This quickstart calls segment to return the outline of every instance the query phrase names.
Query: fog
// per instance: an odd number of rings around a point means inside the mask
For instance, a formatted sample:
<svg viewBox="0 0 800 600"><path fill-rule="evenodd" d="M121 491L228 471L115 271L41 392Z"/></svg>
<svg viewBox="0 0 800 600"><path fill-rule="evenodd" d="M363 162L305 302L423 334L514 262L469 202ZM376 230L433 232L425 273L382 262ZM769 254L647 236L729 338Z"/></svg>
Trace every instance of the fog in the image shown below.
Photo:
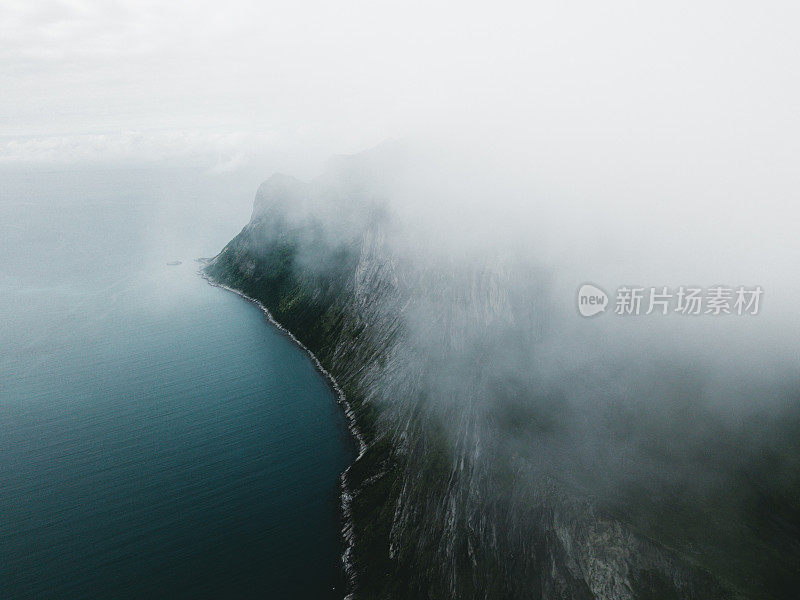
<svg viewBox="0 0 800 600"><path fill-rule="evenodd" d="M783 453L782 418L795 418L800 367L798 302L800 151L800 45L796 33L800 7L791 2L554 3L306 2L270 4L234 0L177 6L161 2L5 2L0 13L0 162L5 167L80 169L114 166L197 168L208 178L257 180L282 172L310 183L308 198L296 199L294 210L327 220L330 239L349 240L367 225L349 212L351 205L378 205L388 214L387 248L424 293L406 312L411 362L437 356L427 406L457 428L469 421L478 435L496 434L504 453L527 458L616 507L630 482L687 485L735 496L734 477L743 469L766 487L789 476L778 467L774 481L754 463L771 442ZM614 295L621 286L709 288L720 285L764 288L759 315L615 315ZM458 286L477 272L503 291L504 308L477 328ZM611 304L604 314L584 319L577 313L577 289L590 282L608 292ZM517 418L500 405L520 391L528 407L522 432L507 424ZM160 228L181 220L181 211L164 210ZM433 273L444 273L450 295L435 290ZM227 207L206 205L195 209L221 215Z"/></svg>
<svg viewBox="0 0 800 600"><path fill-rule="evenodd" d="M745 183L756 176L744 168L717 182L716 193L706 197L697 190L715 184L698 176L676 181L675 161L699 169L676 155L672 162L644 175L620 161L619 172L591 175L594 188L581 179L583 163L575 162L575 180L498 159L511 142L487 135L459 140L414 136L331 161L318 178L273 177L260 188L251 223L227 253L252 273L260 259L273 266L275 240L302 240L293 263L300 284L323 296L340 274L343 246L359 257L342 301L363 307L351 336L390 346L386 354L358 365L350 376L366 388L369 401L381 406L382 423L411 458L397 514L423 504L426 527L455 524L441 543L449 549L486 518L499 540L477 536L478 554L492 547L507 565L552 526L529 512L544 502L580 533L586 527L583 512L552 498L552 485L572 499L583 499L627 525L728 580L779 597L790 597L793 558L768 559L777 548L792 548L797 507L798 355L793 273L798 249L790 234L792 210L772 201L758 204ZM615 315L614 295L621 286L710 288L720 285L764 288L759 314L697 315L657 314ZM586 319L578 313L577 288L589 281L607 290L611 302L604 313ZM447 439L450 471L436 490L412 485L437 457L436 435ZM593 539L590 552L631 543ZM448 549L441 550L435 569L448 576ZM762 559L747 559L747 549L764 545ZM467 575L453 589L472 589ZM385 325L400 319L399 335ZM328 281L316 289L306 281Z"/></svg>
<svg viewBox="0 0 800 600"><path fill-rule="evenodd" d="M416 148L417 167L404 203L421 209L452 238L456 232L482 240L526 236L543 262L558 261L577 271L569 277L614 285L627 281L647 286L721 282L770 285L765 298L788 305L798 289L788 272L799 256L793 224L800 122L796 109L800 95L795 28L798 9L793 3L674 2L663 6L585 2L448 6L443 3L302 2L279 5L239 1L178 6L160 2L8 2L0 10L0 85L0 161L5 165L193 165L215 173L287 173L308 179L323 171L331 155L357 153L394 138ZM494 236L468 226L491 218ZM410 188L425 185L435 202Z"/></svg>

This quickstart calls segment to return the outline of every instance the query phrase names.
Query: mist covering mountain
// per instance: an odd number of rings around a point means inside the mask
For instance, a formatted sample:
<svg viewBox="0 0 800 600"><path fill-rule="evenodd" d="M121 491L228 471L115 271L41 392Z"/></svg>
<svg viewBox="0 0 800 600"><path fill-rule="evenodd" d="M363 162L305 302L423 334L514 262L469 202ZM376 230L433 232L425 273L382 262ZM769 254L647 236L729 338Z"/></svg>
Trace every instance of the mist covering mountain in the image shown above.
<svg viewBox="0 0 800 600"><path fill-rule="evenodd" d="M286 175L273 175L258 190L250 223L205 267L209 277L261 301L276 318L318 357L343 390L367 447L343 477L347 566L353 598L544 598L548 599L793 598L800 584L800 422L797 354L789 337L769 336L774 321L731 316L726 322L670 316L624 321L610 313L585 321L575 311L576 265L544 242L563 212L518 215L499 197L511 193L500 181L494 191L467 169L438 184L466 192L444 199L428 177L437 167L408 160L405 150L390 144L364 154L334 160L323 175L307 183ZM591 256L585 262L604 274L603 257ZM500 227L519 220L523 227ZM483 199L471 204L470 193Z"/></svg>
<svg viewBox="0 0 800 600"><path fill-rule="evenodd" d="M135 0L4 0L1 8L0 201L16 193L6 169L31 168L32 179L71 181L81 207L116 198L135 204L143 193L126 182L95 199L81 180L85 169L164 168L167 181L147 219L155 222L127 252L165 262L206 235L229 237L240 206L233 191L275 173L258 190L250 222L207 266L207 275L258 300L319 358L344 391L367 448L343 478L347 567L356 598L796 598L800 587L800 294L797 192L800 188L800 83L797 2L595 2L362 2L211 0L177 3ZM588 282L612 294L621 286L763 286L764 295L758 316L578 316L575 291ZM1 283L15 257L29 258L15 199L5 207ZM354 153L392 137L417 140L414 146L392 143L319 167L330 153ZM105 216L79 226L113 235ZM186 168L202 172L191 186L182 182ZM56 228L36 234L63 245ZM101 264L86 263L83 274L102 273Z"/></svg>

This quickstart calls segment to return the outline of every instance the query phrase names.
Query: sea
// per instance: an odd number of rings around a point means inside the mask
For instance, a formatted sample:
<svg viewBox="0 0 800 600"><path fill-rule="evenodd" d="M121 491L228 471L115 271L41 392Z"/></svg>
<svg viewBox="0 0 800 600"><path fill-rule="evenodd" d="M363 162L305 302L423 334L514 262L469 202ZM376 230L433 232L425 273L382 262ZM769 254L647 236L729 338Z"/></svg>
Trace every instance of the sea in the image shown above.
<svg viewBox="0 0 800 600"><path fill-rule="evenodd" d="M247 221L260 176L155 165L138 168L3 167L0 171L0 599L343 598L338 478L354 457L355 448L334 393L303 350L269 324L257 306L200 278L196 259L215 255Z"/></svg>

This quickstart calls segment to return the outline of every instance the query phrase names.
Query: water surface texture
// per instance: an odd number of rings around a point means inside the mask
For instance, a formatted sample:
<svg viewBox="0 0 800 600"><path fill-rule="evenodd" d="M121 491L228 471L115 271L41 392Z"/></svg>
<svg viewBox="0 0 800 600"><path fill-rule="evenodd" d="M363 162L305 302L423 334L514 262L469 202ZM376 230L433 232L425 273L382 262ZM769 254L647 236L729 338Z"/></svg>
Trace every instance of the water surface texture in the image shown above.
<svg viewBox="0 0 800 600"><path fill-rule="evenodd" d="M0 598L341 598L338 476L352 458L352 444L334 395L301 349L270 326L256 306L199 278L194 258L214 254L245 220L254 187L231 189L226 180L191 172L142 171L69 173L3 172L0 199L0 513Z"/></svg>

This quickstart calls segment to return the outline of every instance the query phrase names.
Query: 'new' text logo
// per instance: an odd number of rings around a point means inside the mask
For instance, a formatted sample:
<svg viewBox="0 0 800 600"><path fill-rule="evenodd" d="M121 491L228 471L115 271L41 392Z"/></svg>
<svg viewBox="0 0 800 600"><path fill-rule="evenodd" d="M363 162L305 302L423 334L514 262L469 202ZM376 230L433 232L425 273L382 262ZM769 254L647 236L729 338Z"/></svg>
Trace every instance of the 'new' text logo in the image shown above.
<svg viewBox="0 0 800 600"><path fill-rule="evenodd" d="M604 311L608 304L608 295L602 289L590 284L583 284L578 291L578 309L581 315L585 317L590 317Z"/></svg>

